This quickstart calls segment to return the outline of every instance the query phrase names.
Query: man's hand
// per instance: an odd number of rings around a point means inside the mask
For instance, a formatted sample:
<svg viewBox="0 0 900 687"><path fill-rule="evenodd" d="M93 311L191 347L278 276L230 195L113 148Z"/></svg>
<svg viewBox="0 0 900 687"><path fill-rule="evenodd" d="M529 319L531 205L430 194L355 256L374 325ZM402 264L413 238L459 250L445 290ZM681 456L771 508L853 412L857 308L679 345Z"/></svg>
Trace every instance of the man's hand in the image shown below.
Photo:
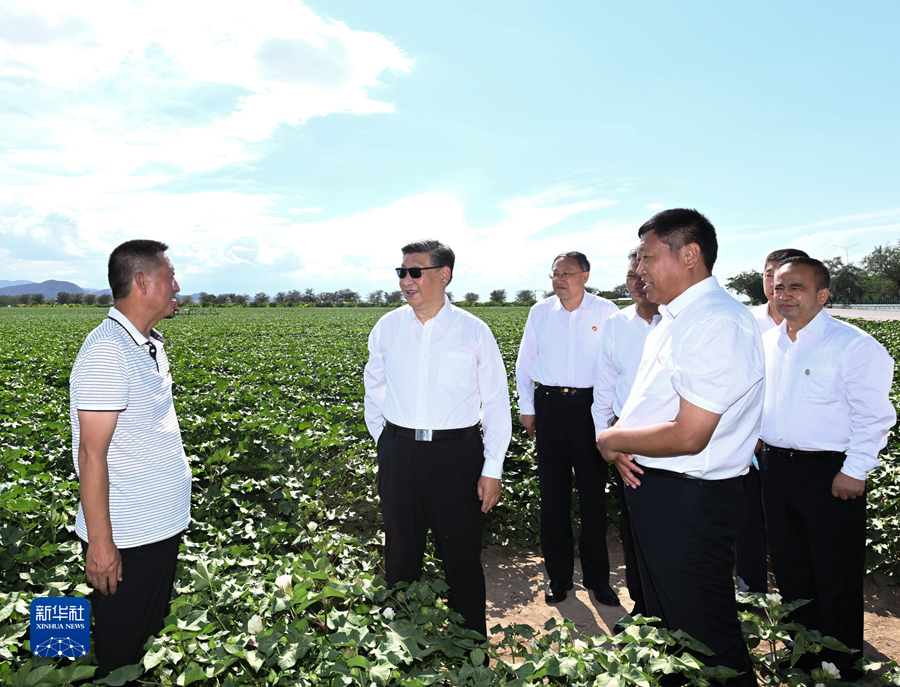
<svg viewBox="0 0 900 687"><path fill-rule="evenodd" d="M633 455L616 451L609 446L609 440L611 435L618 430L614 427L610 427L599 435L597 442L597 448L606 462L615 466L619 472L625 484L633 488L637 488L641 483L636 475L645 473L634 460Z"/></svg>
<svg viewBox="0 0 900 687"><path fill-rule="evenodd" d="M493 478L482 475L479 480L477 489L479 498L482 502L482 512L486 513L499 501L501 486L501 479Z"/></svg>
<svg viewBox="0 0 900 687"><path fill-rule="evenodd" d="M536 416L533 414L527 415L523 414L519 416L519 420L522 425L526 430L530 438L534 438L536 421Z"/></svg>
<svg viewBox="0 0 900 687"><path fill-rule="evenodd" d="M87 579L90 586L105 596L110 594L116 595L118 582L122 582L122 560L120 552L112 540L105 542L90 542L86 551L85 564Z"/></svg>
<svg viewBox="0 0 900 687"><path fill-rule="evenodd" d="M849 476L840 471L835 476L833 480L831 493L835 497L840 497L842 500L855 499L864 495L866 482Z"/></svg>

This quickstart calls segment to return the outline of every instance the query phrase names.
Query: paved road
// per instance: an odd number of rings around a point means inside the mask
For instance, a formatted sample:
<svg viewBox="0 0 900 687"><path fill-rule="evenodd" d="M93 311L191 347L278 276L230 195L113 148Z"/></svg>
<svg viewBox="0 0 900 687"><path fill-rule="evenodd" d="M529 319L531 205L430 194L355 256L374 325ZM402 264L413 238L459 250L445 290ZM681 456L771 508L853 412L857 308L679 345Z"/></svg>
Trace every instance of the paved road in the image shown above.
<svg viewBox="0 0 900 687"><path fill-rule="evenodd" d="M887 307L876 309L865 309L827 308L826 311L831 315L836 315L849 318L858 318L876 320L895 320L900 319L900 308Z"/></svg>

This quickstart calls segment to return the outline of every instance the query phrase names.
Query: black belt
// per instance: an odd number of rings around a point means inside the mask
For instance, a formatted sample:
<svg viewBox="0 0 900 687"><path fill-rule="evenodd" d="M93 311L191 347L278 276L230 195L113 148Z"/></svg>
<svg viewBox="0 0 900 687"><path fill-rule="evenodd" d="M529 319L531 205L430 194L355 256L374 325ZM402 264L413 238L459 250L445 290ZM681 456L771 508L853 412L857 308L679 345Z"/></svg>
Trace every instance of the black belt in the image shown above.
<svg viewBox="0 0 900 687"><path fill-rule="evenodd" d="M570 387L552 386L539 384L539 389L545 389L549 392L564 395L576 396L579 395L593 395L593 388L582 388Z"/></svg>
<svg viewBox="0 0 900 687"><path fill-rule="evenodd" d="M398 426L390 422L385 420L385 430L397 436L414 439L417 441L435 441L452 440L468 438L480 435L479 426L478 424L466 428L452 429L440 429L436 430L424 429L414 429Z"/></svg>
<svg viewBox="0 0 900 687"><path fill-rule="evenodd" d="M739 477L714 480L701 478L683 473L659 468L649 467L641 464L637 464L641 469L649 473L671 478L678 479L709 483L720 484L740 483Z"/></svg>
<svg viewBox="0 0 900 687"><path fill-rule="evenodd" d="M817 460L840 459L842 460L846 458L846 453L834 451L806 451L786 448L776 447L763 443L762 446L763 450L772 453L781 460L792 462L801 462Z"/></svg>

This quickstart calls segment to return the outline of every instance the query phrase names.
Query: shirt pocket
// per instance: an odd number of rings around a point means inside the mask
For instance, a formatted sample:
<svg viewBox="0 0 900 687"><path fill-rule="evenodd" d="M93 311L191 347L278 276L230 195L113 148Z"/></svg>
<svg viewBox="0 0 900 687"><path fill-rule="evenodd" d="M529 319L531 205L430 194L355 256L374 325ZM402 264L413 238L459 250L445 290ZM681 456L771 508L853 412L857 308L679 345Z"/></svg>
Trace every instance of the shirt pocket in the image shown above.
<svg viewBox="0 0 900 687"><path fill-rule="evenodd" d="M837 377L837 372L832 364L820 363L818 365L801 367L796 376L800 385L800 397L811 404L832 404L835 399L835 388Z"/></svg>
<svg viewBox="0 0 900 687"><path fill-rule="evenodd" d="M451 387L462 387L467 386L473 375L474 365L474 358L471 354L449 351L441 353L439 358L438 381L442 384Z"/></svg>

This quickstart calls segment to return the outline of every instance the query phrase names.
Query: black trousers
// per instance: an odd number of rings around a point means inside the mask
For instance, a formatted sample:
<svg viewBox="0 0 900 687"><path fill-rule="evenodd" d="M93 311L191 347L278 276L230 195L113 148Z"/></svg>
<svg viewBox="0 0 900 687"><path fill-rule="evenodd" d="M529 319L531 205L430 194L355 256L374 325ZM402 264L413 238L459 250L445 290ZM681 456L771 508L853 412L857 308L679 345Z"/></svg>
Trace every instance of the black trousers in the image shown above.
<svg viewBox="0 0 900 687"><path fill-rule="evenodd" d="M609 467L597 450L591 408L592 394L569 396L553 393L539 386L535 392L537 461L541 494L541 540L546 569L551 582L564 582L572 579L574 568L574 540L571 515L572 473L574 468L579 501L581 524L579 545L584 585L590 587L609 583L609 559L606 541L607 518L605 488Z"/></svg>
<svg viewBox="0 0 900 687"><path fill-rule="evenodd" d="M745 673L735 684L755 686L756 680L737 614L733 582L734 544L739 532L746 500L740 480L708 481L681 479L646 471L640 477L641 485L627 494L645 599L649 614L659 617L663 627L672 630L682 630L704 643L714 652L714 656L696 656L705 664L726 666Z"/></svg>
<svg viewBox="0 0 900 687"><path fill-rule="evenodd" d="M842 467L843 458L796 462L782 461L764 447L761 462L770 555L777 584L784 600L811 599L811 603L796 610L791 618L806 627L834 637L852 649L863 650L864 612L863 586L865 569L866 496L845 501L831 495L832 480ZM862 654L848 654L824 650L819 659L833 662L841 672L843 681L859 676L851 668Z"/></svg>
<svg viewBox="0 0 900 687"><path fill-rule="evenodd" d="M736 543L736 573L747 585L752 593L766 593L768 589L768 569L765 518L764 514L760 472L751 464L747 474L741 477L747 500L747 517L740 535Z"/></svg>
<svg viewBox="0 0 900 687"><path fill-rule="evenodd" d="M627 492L632 490L625 485L620 474L615 469L620 509L620 526L623 548L624 559L626 570L626 586L634 605L631 611L631 615L641 614L646 616L647 612L644 596L631 519L627 501L628 497Z"/></svg>
<svg viewBox="0 0 900 687"><path fill-rule="evenodd" d="M442 559L446 580L450 588L448 594L450 606L464 618L464 626L487 636L485 583L481 560L483 515L477 489L484 461L482 438L478 436L458 440L423 442L394 435L384 430L378 440L378 486L384 520L386 582L392 586L400 582L411 582L420 579L428 529L432 530L438 555Z"/></svg>
<svg viewBox="0 0 900 687"><path fill-rule="evenodd" d="M162 541L142 546L120 549L122 560L122 581L118 583L116 595L104 596L95 590L91 595L91 605L94 624L92 630L98 667L95 678L104 677L117 668L138 663L144 656L144 645L150 637L162 630L171 597L181 537L180 533ZM82 541L82 551L86 554L87 544Z"/></svg>

